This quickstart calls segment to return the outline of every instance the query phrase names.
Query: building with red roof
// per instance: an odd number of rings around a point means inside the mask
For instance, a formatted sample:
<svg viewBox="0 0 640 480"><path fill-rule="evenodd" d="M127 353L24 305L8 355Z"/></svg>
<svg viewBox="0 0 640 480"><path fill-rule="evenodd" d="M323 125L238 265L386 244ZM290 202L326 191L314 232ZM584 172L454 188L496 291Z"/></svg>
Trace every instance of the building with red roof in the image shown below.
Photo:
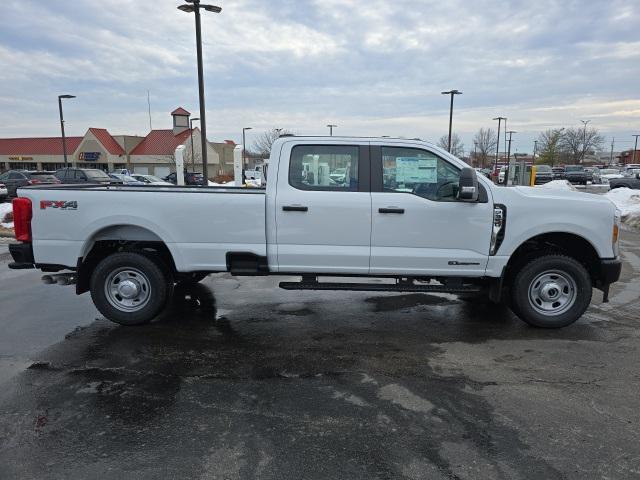
<svg viewBox="0 0 640 480"><path fill-rule="evenodd" d="M66 143L68 163L73 165L112 171L126 168L137 173L152 174L163 177L175 170L174 151L181 145L185 147L185 164L189 170L202 171L200 129L194 128L192 132L189 127L190 112L180 107L172 111L173 129L152 130L144 137L132 135L112 135L108 130L100 128L89 128L83 137L66 137ZM65 167L61 137L49 138L22 138L0 139L0 171L11 169L46 170L54 170ZM235 143L227 139L224 143L207 143L208 166L212 176L221 173L230 173L233 168L233 151ZM193 149L191 142L193 137Z"/></svg>

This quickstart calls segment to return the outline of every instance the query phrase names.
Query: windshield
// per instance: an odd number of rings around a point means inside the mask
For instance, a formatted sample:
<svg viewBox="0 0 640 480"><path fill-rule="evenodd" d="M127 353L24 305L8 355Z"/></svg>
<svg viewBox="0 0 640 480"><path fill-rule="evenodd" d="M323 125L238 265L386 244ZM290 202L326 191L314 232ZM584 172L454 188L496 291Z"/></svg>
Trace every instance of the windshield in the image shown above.
<svg viewBox="0 0 640 480"><path fill-rule="evenodd" d="M566 172L580 172L584 171L584 168L580 166L567 166L565 169Z"/></svg>
<svg viewBox="0 0 640 480"><path fill-rule="evenodd" d="M619 174L619 170L615 169L603 169L602 171L601 169L601 174Z"/></svg>
<svg viewBox="0 0 640 480"><path fill-rule="evenodd" d="M100 170L95 169L91 169L89 170L84 170L84 172L87 176L89 178L101 178L110 179L109 175L104 172Z"/></svg>
<svg viewBox="0 0 640 480"><path fill-rule="evenodd" d="M553 171L550 169L552 168L547 165L539 165L536 167L539 172L545 172L545 173Z"/></svg>
<svg viewBox="0 0 640 480"><path fill-rule="evenodd" d="M149 181L152 182L163 182L163 180L158 177L151 175L147 175L142 178L144 178Z"/></svg>

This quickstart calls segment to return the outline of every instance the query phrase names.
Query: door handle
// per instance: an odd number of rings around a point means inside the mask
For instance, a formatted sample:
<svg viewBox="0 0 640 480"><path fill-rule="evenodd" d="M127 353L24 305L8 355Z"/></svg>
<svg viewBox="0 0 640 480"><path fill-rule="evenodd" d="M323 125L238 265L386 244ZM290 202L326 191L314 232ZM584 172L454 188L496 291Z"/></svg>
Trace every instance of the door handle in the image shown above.
<svg viewBox="0 0 640 480"><path fill-rule="evenodd" d="M283 212L284 211L291 211L306 212L308 211L308 207L304 206L294 205L286 205L282 207Z"/></svg>
<svg viewBox="0 0 640 480"><path fill-rule="evenodd" d="M402 208L388 207L386 208L379 208L379 213L386 214L404 214L405 210Z"/></svg>

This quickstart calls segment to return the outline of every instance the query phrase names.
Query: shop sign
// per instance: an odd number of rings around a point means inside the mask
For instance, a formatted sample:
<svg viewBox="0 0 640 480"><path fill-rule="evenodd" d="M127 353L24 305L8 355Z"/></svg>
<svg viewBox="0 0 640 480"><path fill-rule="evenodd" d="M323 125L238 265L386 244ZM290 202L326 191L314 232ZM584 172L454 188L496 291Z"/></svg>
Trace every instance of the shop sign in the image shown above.
<svg viewBox="0 0 640 480"><path fill-rule="evenodd" d="M101 152L80 152L79 155L79 160L86 161L98 161L101 155Z"/></svg>

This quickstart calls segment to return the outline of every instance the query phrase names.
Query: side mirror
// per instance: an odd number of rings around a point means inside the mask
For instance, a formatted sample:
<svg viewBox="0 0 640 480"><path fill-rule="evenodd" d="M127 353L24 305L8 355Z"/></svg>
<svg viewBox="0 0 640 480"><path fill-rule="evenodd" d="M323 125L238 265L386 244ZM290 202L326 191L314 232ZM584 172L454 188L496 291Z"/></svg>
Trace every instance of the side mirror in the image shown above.
<svg viewBox="0 0 640 480"><path fill-rule="evenodd" d="M476 171L473 168L467 167L461 170L459 179L458 200L466 202L477 202L479 195L479 189Z"/></svg>

